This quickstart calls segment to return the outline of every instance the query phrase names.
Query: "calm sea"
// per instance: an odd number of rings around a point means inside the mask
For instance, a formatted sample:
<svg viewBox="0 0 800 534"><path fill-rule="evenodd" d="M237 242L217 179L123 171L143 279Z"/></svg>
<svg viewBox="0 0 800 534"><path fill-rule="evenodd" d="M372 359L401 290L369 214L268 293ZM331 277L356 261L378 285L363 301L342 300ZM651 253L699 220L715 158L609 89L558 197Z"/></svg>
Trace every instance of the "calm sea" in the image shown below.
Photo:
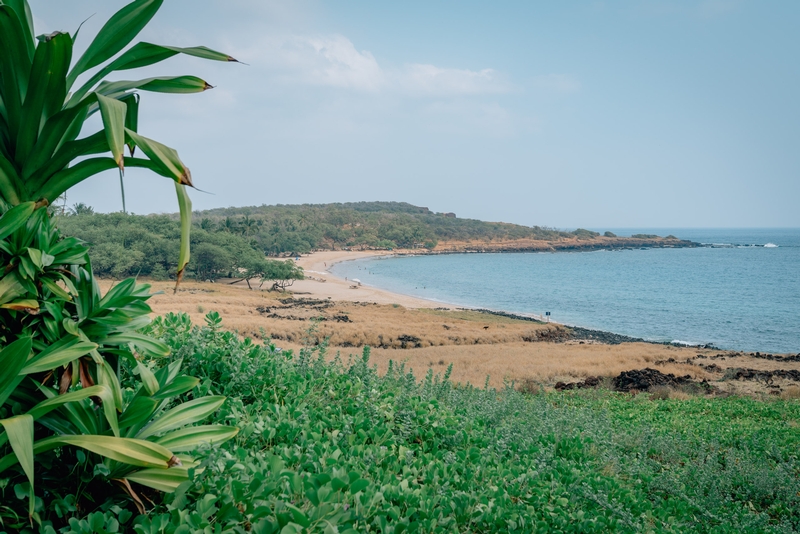
<svg viewBox="0 0 800 534"><path fill-rule="evenodd" d="M549 311L554 321L658 341L713 345L728 349L768 352L800 352L800 229L610 229L621 236L636 233L670 235L714 246L691 249L662 249L580 252L489 254L463 254L359 260L337 264L332 270L337 276L360 279L362 283L400 293L465 306L539 315Z"/></svg>

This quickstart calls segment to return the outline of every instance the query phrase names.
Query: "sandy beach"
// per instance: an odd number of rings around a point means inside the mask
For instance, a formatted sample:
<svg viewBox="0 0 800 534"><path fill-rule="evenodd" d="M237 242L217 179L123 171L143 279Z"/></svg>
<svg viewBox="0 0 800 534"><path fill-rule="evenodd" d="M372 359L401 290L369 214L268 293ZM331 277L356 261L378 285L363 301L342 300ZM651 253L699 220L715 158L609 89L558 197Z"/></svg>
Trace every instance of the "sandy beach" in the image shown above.
<svg viewBox="0 0 800 534"><path fill-rule="evenodd" d="M331 267L337 263L367 258L401 254L410 254L414 252L401 250L393 254L382 251L343 251L322 251L302 256L297 262L305 271L307 279L295 282L291 288L292 293L313 298L325 299L329 298L336 301L367 302L379 304L397 304L410 308L422 308L455 307L443 303L395 293L380 289L361 285L334 276L330 271Z"/></svg>
<svg viewBox="0 0 800 534"><path fill-rule="evenodd" d="M792 380L777 377L773 380L730 380L734 369L800 371L800 361L781 357L766 359L739 352L638 342L610 344L575 338L567 327L489 314L358 285L335 276L328 271L335 263L387 254L368 251L327 251L301 256L297 263L305 269L308 279L296 282L284 293L258 289L248 290L246 284L184 282L176 295L171 282L152 282L154 291L163 291L150 300L155 313L186 312L196 324L204 324L204 315L211 310L221 313L225 327L258 340L269 339L281 348L297 350L305 344L329 340L329 357L359 357L365 345L371 347L371 361L381 372L392 362L405 364L421 379L429 369L441 374L452 364L452 380L463 383L483 384L488 376L490 385L498 387L509 381L536 387L551 387L559 381L572 382L591 376L611 377L628 370L651 368L696 380L707 380L723 393L777 394L796 385Z"/></svg>

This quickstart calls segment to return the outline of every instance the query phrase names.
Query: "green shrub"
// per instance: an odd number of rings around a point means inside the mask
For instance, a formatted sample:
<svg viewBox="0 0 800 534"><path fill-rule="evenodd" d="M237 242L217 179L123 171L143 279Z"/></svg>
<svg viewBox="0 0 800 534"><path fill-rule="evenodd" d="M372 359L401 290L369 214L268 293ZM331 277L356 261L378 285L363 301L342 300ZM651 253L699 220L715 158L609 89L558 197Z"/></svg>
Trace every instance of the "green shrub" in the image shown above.
<svg viewBox="0 0 800 534"><path fill-rule="evenodd" d="M223 329L219 315L211 313L205 326L192 326L184 315L171 315L154 321L151 332L162 339L201 381L196 391L230 395L231 399L214 417L215 424L237 424L241 430L235 439L206 453L202 472L194 470L193 479L146 516L133 519L137 533L194 531L213 528L260 532L312 532L335 528L340 532L610 532L787 532L800 528L797 433L784 424L800 417L798 403L762 403L745 399L705 399L657 402L601 391L524 395L509 387L497 390L455 385L430 371L420 383L405 365L391 365L383 377L369 364L369 349L358 359L327 358L325 343L293 353L239 338Z"/></svg>
<svg viewBox="0 0 800 534"><path fill-rule="evenodd" d="M599 236L601 233L579 228L574 231L570 233L578 238L591 239Z"/></svg>

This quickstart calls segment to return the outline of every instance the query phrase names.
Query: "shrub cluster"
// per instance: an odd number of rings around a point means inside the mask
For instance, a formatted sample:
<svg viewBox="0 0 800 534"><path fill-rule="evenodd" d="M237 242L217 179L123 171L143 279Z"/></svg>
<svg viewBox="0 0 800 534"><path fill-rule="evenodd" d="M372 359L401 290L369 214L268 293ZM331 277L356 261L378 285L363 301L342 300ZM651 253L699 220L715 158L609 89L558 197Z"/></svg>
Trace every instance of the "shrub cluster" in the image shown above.
<svg viewBox="0 0 800 534"><path fill-rule="evenodd" d="M61 532L132 531L140 533L224 532L674 532L792 532L800 528L800 484L798 480L797 431L785 423L800 417L800 405L795 401L762 402L746 399L653 400L601 391L522 394L510 386L501 390L458 386L429 372L420 383L402 363L381 377L369 363L369 349L358 359L330 358L324 343L291 354L270 344L260 345L223 330L219 315L210 312L205 326L193 326L186 315L171 314L155 320L149 331L173 348L173 359L182 359L187 372L202 379L193 394L224 394L230 398L210 422L240 426L236 439L204 452L203 468L190 471L191 479L144 515L133 514L119 502L98 503L98 508L81 519L73 518Z"/></svg>

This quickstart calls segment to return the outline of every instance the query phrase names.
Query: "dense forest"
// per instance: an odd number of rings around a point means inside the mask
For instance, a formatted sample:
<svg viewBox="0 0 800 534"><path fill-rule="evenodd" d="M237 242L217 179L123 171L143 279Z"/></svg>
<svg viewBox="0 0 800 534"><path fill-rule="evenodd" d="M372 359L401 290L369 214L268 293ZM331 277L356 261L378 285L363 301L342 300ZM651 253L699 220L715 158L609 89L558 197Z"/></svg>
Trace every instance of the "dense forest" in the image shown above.
<svg viewBox="0 0 800 534"><path fill-rule="evenodd" d="M316 205L284 205L218 209L195 212L192 239L192 259L187 269L189 276L204 280L255 272L262 267L264 256L283 257L318 249L365 248L380 249L409 248L433 248L441 241L499 241L521 239L591 238L600 234L580 229L570 233L545 228L458 218L453 213L435 213L425 208L397 202L360 202ZM59 226L66 235L75 236L93 245L91 254L95 271L102 276L118 277L140 275L162 279L175 272L180 234L177 215L155 215L95 214L91 207L80 204L56 214Z"/></svg>

